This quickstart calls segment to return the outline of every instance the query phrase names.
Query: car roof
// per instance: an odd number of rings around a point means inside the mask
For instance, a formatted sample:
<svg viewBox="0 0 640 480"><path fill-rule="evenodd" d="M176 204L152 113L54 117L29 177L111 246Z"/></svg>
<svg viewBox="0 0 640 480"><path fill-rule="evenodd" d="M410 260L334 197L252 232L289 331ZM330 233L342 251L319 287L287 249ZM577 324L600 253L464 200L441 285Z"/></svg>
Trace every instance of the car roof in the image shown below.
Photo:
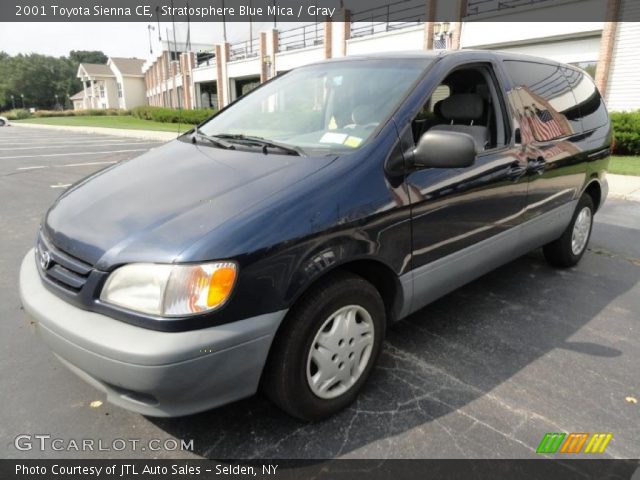
<svg viewBox="0 0 640 480"><path fill-rule="evenodd" d="M405 51L375 52L364 54L360 54L330 59L314 63L316 64L328 62L344 62L368 60L401 59L433 59L447 57L460 57L467 58L470 62L477 56L490 57L501 60L517 60L558 65L562 63L546 58L523 54L496 50L480 50L464 49L462 50L425 50Z"/></svg>

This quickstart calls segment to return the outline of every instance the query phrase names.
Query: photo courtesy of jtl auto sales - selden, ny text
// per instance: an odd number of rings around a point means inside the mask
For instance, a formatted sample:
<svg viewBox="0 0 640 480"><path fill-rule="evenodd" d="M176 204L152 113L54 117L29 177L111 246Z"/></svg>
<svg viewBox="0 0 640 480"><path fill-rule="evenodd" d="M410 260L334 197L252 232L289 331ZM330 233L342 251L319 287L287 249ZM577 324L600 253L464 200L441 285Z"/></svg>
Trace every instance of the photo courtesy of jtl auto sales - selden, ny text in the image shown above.
<svg viewBox="0 0 640 480"><path fill-rule="evenodd" d="M640 480L640 0L55 0L2 0L0 12L0 480L590 480Z"/></svg>

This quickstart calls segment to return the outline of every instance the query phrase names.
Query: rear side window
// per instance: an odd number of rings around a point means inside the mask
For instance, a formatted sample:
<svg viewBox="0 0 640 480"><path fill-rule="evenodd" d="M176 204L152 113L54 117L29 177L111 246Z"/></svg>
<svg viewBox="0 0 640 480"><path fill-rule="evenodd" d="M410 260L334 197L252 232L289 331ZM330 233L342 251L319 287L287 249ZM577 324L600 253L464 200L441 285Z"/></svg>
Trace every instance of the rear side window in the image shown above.
<svg viewBox="0 0 640 480"><path fill-rule="evenodd" d="M589 75L580 71L568 68L563 68L563 72L573 91L577 104L579 117L583 131L589 131L608 124L608 114L604 102L593 81Z"/></svg>
<svg viewBox="0 0 640 480"><path fill-rule="evenodd" d="M577 103L570 86L560 66L531 62L509 60L504 62L506 69L516 86L518 101L513 101L524 138L532 138L538 141L548 141L578 133L582 131Z"/></svg>

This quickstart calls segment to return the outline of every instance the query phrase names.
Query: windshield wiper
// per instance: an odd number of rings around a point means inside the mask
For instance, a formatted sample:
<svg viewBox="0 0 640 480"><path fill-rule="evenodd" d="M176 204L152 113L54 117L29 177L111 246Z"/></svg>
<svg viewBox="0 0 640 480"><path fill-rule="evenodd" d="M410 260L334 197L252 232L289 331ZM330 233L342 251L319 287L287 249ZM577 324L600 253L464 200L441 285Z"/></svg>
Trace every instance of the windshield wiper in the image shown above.
<svg viewBox="0 0 640 480"><path fill-rule="evenodd" d="M194 143L196 143L196 138L200 138L208 141L217 147L225 149L235 149L235 146L223 140L218 139L214 136L210 136L203 133L199 131L198 126L196 125L193 132L192 141Z"/></svg>
<svg viewBox="0 0 640 480"><path fill-rule="evenodd" d="M211 136L212 138L228 140L238 140L244 143L253 143L262 146L264 154L266 154L268 148L276 148L290 155L306 156L306 153L299 147L281 143L261 137L239 134L219 134Z"/></svg>

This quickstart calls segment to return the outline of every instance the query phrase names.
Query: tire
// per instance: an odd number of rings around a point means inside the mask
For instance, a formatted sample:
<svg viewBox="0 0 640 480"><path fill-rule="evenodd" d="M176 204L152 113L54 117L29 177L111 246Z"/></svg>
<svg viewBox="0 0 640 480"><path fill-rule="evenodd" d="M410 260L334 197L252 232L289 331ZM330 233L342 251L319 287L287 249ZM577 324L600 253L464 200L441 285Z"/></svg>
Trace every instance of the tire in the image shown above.
<svg viewBox="0 0 640 480"><path fill-rule="evenodd" d="M4 125L6 124L5 120L0 118L0 127L6 126Z"/></svg>
<svg viewBox="0 0 640 480"><path fill-rule="evenodd" d="M545 258L550 265L561 268L566 268L574 266L579 262L587 248L590 237L593 224L594 205L591 197L587 194L583 194L578 203L569 226L558 239L544 246L543 251Z"/></svg>
<svg viewBox="0 0 640 480"><path fill-rule="evenodd" d="M263 390L274 403L287 413L302 420L319 420L335 414L353 402L366 381L379 355L386 328L386 316L383 302L377 289L361 277L348 273L339 272L329 277L303 295L288 314L273 343L262 380Z"/></svg>

